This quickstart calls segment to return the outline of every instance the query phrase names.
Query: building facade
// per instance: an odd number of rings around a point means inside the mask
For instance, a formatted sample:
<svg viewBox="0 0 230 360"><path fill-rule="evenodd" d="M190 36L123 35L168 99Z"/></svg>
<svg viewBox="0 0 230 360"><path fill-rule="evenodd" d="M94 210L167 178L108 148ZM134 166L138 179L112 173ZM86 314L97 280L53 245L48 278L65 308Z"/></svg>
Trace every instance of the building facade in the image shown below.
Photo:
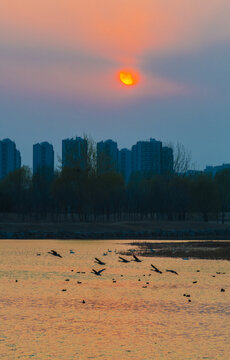
<svg viewBox="0 0 230 360"><path fill-rule="evenodd" d="M0 141L0 179L2 179L6 177L9 173L18 169L21 167L21 157L20 152L16 148L15 142L14 142L7 138Z"/></svg>
<svg viewBox="0 0 230 360"><path fill-rule="evenodd" d="M119 171L121 172L124 177L126 183L128 183L129 180L132 172L132 151L125 148L124 148L119 151Z"/></svg>
<svg viewBox="0 0 230 360"><path fill-rule="evenodd" d="M42 142L33 145L33 174L41 173L46 174L50 177L52 177L54 173L54 153L53 146L47 142Z"/></svg>
<svg viewBox="0 0 230 360"><path fill-rule="evenodd" d="M132 172L136 172L147 173L155 175L157 174L161 174L162 160L162 142L158 141L154 139L150 138L150 141L138 141L135 146L134 144L132 147Z"/></svg>
<svg viewBox="0 0 230 360"><path fill-rule="evenodd" d="M110 139L107 139L109 140L98 142L97 145L97 169L99 173L105 173L111 171L117 171L119 170L118 161L118 150L117 143Z"/></svg>
<svg viewBox="0 0 230 360"><path fill-rule="evenodd" d="M66 139L62 140L62 167L77 167L80 169L85 169L87 168L87 164L88 146L87 140L80 137L75 137L77 138Z"/></svg>
<svg viewBox="0 0 230 360"><path fill-rule="evenodd" d="M174 163L173 152L172 148L168 147L162 147L162 156L161 173L164 174L168 174L173 173L173 165Z"/></svg>

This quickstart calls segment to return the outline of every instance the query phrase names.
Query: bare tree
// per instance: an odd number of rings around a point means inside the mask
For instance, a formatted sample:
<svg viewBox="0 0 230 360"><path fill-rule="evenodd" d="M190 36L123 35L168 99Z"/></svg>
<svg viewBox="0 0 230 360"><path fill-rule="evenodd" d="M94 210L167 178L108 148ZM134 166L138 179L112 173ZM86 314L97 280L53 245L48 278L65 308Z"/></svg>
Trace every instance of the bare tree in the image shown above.
<svg viewBox="0 0 230 360"><path fill-rule="evenodd" d="M174 160L174 164L173 166L175 175L176 174L185 174L191 167L192 166L191 161L191 152L188 151L182 143L177 142L176 145L172 144L166 145L170 147L171 147L173 151Z"/></svg>

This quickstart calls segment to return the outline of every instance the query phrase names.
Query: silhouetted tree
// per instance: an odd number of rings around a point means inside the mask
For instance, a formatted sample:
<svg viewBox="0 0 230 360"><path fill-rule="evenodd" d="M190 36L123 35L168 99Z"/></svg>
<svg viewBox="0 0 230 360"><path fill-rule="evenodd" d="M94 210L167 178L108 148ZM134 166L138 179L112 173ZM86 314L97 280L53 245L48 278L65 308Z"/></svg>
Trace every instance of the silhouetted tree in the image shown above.
<svg viewBox="0 0 230 360"><path fill-rule="evenodd" d="M218 195L218 190L216 185L211 175L203 174L202 175L195 177L192 182L191 191L192 200L193 206L193 210L197 212L201 212L203 216L203 220L206 222L208 221L208 217L210 213L217 214L220 208L220 201Z"/></svg>
<svg viewBox="0 0 230 360"><path fill-rule="evenodd" d="M230 204L230 170L228 169L226 169L221 172L217 173L215 177L215 182L217 186L219 199L221 208L222 215L221 218L223 224L224 224L225 218L225 213L227 208Z"/></svg>
<svg viewBox="0 0 230 360"><path fill-rule="evenodd" d="M191 153L187 151L185 147L181 143L177 142L175 146L173 145L169 145L172 147L174 156L174 166L173 164L174 172L177 174L185 174L189 169L191 165Z"/></svg>
<svg viewBox="0 0 230 360"><path fill-rule="evenodd" d="M29 211L31 183L31 172L29 168L25 166L21 167L23 168L18 169L13 172L9 173L7 177L2 180L0 188L1 195L4 201L9 201L9 207L6 203L2 206L7 208L9 212L14 212L19 215L25 215Z"/></svg>

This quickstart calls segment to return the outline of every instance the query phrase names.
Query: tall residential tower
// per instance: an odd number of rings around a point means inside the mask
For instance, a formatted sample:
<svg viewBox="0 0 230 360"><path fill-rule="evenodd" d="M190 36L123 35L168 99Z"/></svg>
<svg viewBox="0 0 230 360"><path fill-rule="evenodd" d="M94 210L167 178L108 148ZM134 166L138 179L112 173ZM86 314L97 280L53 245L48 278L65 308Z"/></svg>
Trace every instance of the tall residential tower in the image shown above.
<svg viewBox="0 0 230 360"><path fill-rule="evenodd" d="M52 177L54 173L54 153L53 146L47 142L42 142L33 145L33 174L40 173L45 174L50 177Z"/></svg>
<svg viewBox="0 0 230 360"><path fill-rule="evenodd" d="M0 179L6 177L9 173L18 169L21 167L21 156L19 150L16 149L16 146L14 142L7 138L0 141Z"/></svg>
<svg viewBox="0 0 230 360"><path fill-rule="evenodd" d="M109 140L98 142L97 145L97 168L99 173L105 173L109 171L118 171L118 150L117 143L110 139L107 139Z"/></svg>
<svg viewBox="0 0 230 360"><path fill-rule="evenodd" d="M158 141L154 139L150 138L150 141L138 141L135 146L134 144L132 147L132 172L136 172L147 173L155 175L157 174L161 174L162 152L162 142Z"/></svg>
<svg viewBox="0 0 230 360"><path fill-rule="evenodd" d="M88 145L87 140L80 137L75 137L77 138L66 139L62 140L62 167L79 167L79 169L86 169L87 167Z"/></svg>
<svg viewBox="0 0 230 360"><path fill-rule="evenodd" d="M119 170L122 174L124 178L126 183L128 183L132 172L132 151L125 148L124 148L119 151Z"/></svg>

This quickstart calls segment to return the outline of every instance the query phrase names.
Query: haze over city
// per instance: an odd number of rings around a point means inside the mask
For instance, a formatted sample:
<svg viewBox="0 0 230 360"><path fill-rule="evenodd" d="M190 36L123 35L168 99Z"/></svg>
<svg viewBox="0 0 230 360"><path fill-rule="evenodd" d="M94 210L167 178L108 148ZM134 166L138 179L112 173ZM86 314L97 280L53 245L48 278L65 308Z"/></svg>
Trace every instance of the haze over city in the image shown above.
<svg viewBox="0 0 230 360"><path fill-rule="evenodd" d="M110 138L118 142L119 148L125 147L129 148L139 140L145 140L153 137L164 142L181 143L192 153L192 159L198 169L210 164L215 165L230 162L229 139L230 126L229 91L230 73L227 71L230 59L229 41L230 29L229 20L230 4L229 0L197 1L168 0L104 1L78 1L70 0L63 2L48 0L44 2L32 2L28 0L14 1L11 5L7 0L2 0L0 7L0 106L1 110L0 125L1 139L8 137L15 141L21 153L23 164L32 166L32 147L35 142L48 141L54 145L55 152L61 155L61 141L65 138L89 134L97 141ZM118 72L124 69L130 69L139 75L139 81L135 86L126 87L118 80Z"/></svg>

